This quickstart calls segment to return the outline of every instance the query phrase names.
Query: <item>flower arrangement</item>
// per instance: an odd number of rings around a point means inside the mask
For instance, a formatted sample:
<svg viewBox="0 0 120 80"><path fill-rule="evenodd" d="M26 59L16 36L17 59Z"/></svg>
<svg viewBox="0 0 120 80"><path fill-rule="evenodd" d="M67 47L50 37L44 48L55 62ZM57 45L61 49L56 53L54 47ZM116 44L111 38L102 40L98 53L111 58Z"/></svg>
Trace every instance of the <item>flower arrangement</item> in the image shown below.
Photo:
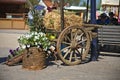
<svg viewBox="0 0 120 80"><path fill-rule="evenodd" d="M15 49L10 49L9 52L11 54L8 55L8 59L10 59L17 55L21 54L23 50L24 49L22 49L19 47Z"/></svg>
<svg viewBox="0 0 120 80"><path fill-rule="evenodd" d="M50 38L45 34L46 28L44 27L43 20L43 14L40 13L42 12L44 7L37 4L36 5L32 5L30 1L28 0L27 0L30 6L33 18L31 22L33 24L28 24L30 28L30 31L24 35L20 36L18 39L18 41L20 49L18 51L18 47L16 50L11 50L9 51L10 53L11 54L7 57L12 57L7 59L9 60L6 62L6 64L11 65L13 65L21 61L22 59L22 63L24 64L22 64L24 68L41 68L45 66L46 58L48 55L48 53L47 53L51 45L51 44L48 38ZM19 54L21 53L21 55L17 55ZM53 37L52 38L53 40ZM21 52L22 51L24 52ZM47 54L44 54L45 53Z"/></svg>
<svg viewBox="0 0 120 80"><path fill-rule="evenodd" d="M31 32L30 32L24 35L19 37L18 40L18 41L20 45L20 47L24 48L23 49L31 47L36 47L41 48L45 51L49 48L50 44L50 42L48 38L47 38L45 33L41 32L38 32L34 31L36 32L33 31Z"/></svg>

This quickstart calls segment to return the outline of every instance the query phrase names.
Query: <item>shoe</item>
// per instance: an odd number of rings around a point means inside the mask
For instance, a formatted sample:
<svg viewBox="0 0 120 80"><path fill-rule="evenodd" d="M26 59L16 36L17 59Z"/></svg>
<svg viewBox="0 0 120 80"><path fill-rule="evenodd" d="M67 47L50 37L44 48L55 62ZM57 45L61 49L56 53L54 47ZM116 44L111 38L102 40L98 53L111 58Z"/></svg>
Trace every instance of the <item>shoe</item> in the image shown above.
<svg viewBox="0 0 120 80"><path fill-rule="evenodd" d="M94 61L100 61L98 60L90 59L89 62Z"/></svg>

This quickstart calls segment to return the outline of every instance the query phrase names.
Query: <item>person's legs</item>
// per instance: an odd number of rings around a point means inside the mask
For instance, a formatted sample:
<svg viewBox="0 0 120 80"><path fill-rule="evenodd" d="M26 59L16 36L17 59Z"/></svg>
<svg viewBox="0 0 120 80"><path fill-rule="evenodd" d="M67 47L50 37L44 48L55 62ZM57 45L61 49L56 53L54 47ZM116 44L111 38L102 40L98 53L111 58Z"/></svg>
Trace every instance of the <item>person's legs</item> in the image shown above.
<svg viewBox="0 0 120 80"><path fill-rule="evenodd" d="M91 43L91 54L90 61L98 61L99 52L98 47L98 43L97 38L94 38Z"/></svg>

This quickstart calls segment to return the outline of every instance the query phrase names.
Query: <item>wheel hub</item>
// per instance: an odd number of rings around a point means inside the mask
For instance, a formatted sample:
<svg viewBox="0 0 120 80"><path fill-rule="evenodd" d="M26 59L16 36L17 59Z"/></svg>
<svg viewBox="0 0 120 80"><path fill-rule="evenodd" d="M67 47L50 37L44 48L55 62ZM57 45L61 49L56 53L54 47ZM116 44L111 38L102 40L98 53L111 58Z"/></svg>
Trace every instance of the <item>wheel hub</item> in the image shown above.
<svg viewBox="0 0 120 80"><path fill-rule="evenodd" d="M72 49L75 49L77 46L77 42L75 41L71 41L71 44L70 45Z"/></svg>

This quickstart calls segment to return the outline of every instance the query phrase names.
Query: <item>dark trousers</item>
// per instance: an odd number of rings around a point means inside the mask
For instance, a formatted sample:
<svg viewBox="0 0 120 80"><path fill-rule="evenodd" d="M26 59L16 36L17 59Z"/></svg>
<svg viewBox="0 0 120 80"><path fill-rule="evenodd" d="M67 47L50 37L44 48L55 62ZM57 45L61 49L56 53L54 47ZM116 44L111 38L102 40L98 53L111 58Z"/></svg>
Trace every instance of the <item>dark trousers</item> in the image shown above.
<svg viewBox="0 0 120 80"><path fill-rule="evenodd" d="M97 61L98 59L99 53L98 42L98 38L94 38L91 43L91 55L90 60L93 61Z"/></svg>

